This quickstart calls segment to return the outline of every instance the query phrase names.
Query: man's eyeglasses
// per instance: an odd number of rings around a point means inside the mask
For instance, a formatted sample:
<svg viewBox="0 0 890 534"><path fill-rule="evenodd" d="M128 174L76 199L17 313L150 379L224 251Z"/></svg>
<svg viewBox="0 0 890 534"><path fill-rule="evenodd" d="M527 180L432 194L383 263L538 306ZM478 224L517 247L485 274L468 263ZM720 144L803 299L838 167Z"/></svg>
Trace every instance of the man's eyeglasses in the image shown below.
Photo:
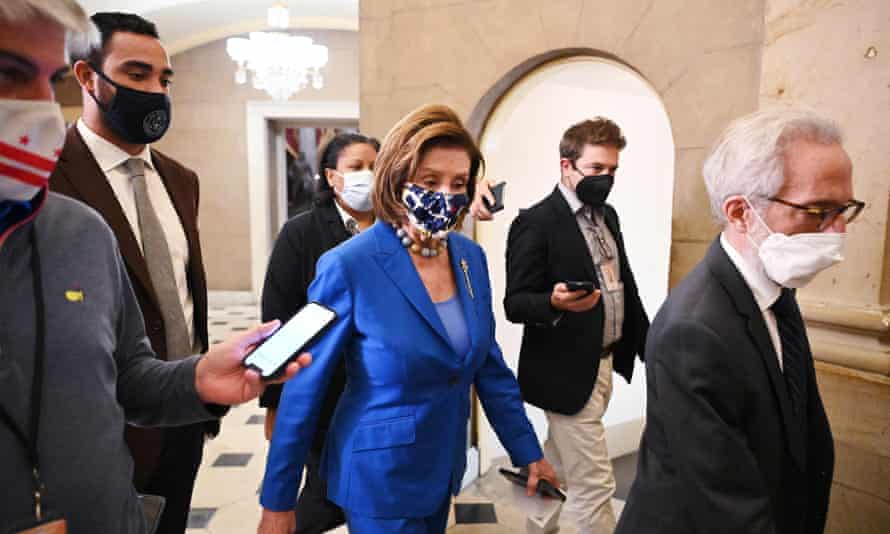
<svg viewBox="0 0 890 534"><path fill-rule="evenodd" d="M802 211L812 216L819 218L819 223L818 230L822 231L831 226L838 216L843 217L847 224L851 223L862 211L865 206L865 202L852 199L837 207L829 208L814 206L806 206L790 202L777 197L771 197L767 199Z"/></svg>

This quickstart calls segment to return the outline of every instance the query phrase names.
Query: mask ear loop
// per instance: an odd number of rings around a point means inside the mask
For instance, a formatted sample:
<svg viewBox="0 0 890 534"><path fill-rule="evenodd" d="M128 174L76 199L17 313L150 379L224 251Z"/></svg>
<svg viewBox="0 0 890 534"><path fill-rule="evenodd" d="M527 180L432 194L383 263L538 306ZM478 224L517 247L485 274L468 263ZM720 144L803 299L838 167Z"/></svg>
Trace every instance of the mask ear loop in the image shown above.
<svg viewBox="0 0 890 534"><path fill-rule="evenodd" d="M775 233L769 227L765 222L751 202L745 194L742 197L748 205L759 223L766 229L769 235L767 237ZM759 249L760 247L751 237L750 232L746 232L745 234L750 243L756 248Z"/></svg>

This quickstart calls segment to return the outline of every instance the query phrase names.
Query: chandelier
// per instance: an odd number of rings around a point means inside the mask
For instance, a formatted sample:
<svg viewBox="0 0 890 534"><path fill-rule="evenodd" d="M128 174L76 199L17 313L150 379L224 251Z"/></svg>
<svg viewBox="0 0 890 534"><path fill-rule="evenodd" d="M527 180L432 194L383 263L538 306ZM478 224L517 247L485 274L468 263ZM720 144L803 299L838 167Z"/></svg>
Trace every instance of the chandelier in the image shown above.
<svg viewBox="0 0 890 534"><path fill-rule="evenodd" d="M274 100L286 100L310 84L316 89L323 88L323 78L320 70L328 61L328 48L314 43L311 38L278 32L251 32L248 38L229 38L226 43L227 53L237 64L234 81L239 84L246 84L250 70L253 88L267 92ZM269 25L286 28L289 20L286 5L277 4L269 9Z"/></svg>

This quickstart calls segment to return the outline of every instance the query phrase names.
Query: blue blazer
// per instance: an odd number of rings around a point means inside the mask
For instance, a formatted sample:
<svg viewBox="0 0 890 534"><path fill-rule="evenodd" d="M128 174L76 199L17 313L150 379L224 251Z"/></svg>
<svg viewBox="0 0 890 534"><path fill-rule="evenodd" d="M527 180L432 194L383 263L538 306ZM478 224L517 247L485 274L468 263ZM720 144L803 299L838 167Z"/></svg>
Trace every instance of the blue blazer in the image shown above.
<svg viewBox="0 0 890 534"><path fill-rule="evenodd" d="M516 466L526 465L543 457L536 435L526 417L516 378L506 365L497 342L486 259L480 247L456 232L448 236L451 265L471 340L469 354L457 354L449 343L446 331L409 255L390 226L380 222L320 257L317 274L309 290L309 298L335 309L339 319L310 350L315 361L285 386L269 452L260 501L265 508L277 511L292 510L323 395L340 358L346 358L347 383L328 432L321 470L328 483L328 498L346 510L372 517L428 517L437 511L450 492L457 495L465 468L470 385L474 385L488 418Z"/></svg>

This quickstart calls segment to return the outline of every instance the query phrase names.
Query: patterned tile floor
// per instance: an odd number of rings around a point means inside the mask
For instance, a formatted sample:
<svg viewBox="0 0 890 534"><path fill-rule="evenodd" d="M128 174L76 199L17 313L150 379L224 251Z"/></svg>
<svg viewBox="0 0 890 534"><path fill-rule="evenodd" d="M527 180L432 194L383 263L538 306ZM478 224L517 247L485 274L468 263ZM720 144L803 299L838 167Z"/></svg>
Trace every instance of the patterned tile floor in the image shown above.
<svg viewBox="0 0 890 534"><path fill-rule="evenodd" d="M242 534L255 532L260 514L257 493L262 479L268 445L263 436L264 410L254 401L232 409L223 421L220 435L205 445L204 459L197 478L187 534ZM511 486L494 469L467 488L456 500L460 524L455 521L455 506L451 509L448 532L464 534L489 533L525 533L525 513L516 507L510 496ZM209 312L210 336L213 343L223 340L232 332L242 331L259 323L257 305L222 305L211 296L211 308ZM619 496L632 477L634 464L624 460L623 468L619 468L620 459L615 462ZM561 520L559 533L572 534L576 530ZM349 533L345 526L330 532L336 534ZM620 511L622 503L615 500L616 512ZM493 517L498 523L489 523Z"/></svg>

